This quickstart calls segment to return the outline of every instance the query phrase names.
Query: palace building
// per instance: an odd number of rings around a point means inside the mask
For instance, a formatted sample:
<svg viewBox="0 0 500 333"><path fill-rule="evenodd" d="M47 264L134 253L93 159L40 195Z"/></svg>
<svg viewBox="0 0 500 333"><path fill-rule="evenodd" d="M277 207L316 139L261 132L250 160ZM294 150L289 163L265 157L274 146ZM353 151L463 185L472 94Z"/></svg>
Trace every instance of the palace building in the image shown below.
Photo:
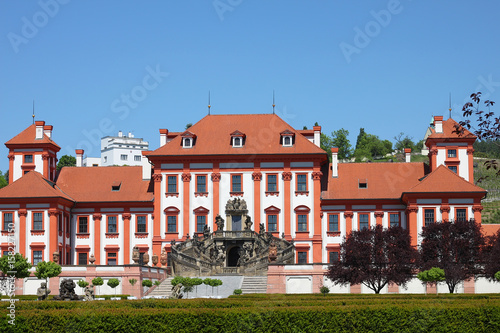
<svg viewBox="0 0 500 333"><path fill-rule="evenodd" d="M337 148L332 148L332 163L320 145L321 126L316 126L311 130L296 130L275 114L252 114L248 115L208 115L182 133L160 129L160 147L152 151L142 151L140 166L108 166L82 167L83 150L77 149L77 167L64 167L56 174L57 154L61 148L52 140L52 127L39 120L5 143L9 150L9 185L0 190L0 214L2 230L0 245L3 254L8 253L9 224L15 225L15 249L35 265L41 261L57 260L63 266L105 265L109 266L132 265L137 251L143 264L172 267L174 271L192 275L221 273L268 274L268 292L285 292L289 277L322 276L327 263L337 260L342 239L351 231L381 225L388 228L397 225L409 229L415 247L421 240L419 234L426 224L441 220L475 219L481 221L481 200L487 192L473 183L473 144L476 137L468 131L460 135L454 132L456 121L435 115L426 144L429 150L429 164L410 162L410 150L405 150L406 162L360 163L338 163ZM267 265L274 253L274 265Z"/></svg>

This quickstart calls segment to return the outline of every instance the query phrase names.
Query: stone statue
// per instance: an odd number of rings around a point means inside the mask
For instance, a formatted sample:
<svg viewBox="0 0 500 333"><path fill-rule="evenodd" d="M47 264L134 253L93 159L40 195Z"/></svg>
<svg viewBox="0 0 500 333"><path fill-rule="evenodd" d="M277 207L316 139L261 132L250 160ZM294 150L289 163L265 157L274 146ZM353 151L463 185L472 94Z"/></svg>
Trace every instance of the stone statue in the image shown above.
<svg viewBox="0 0 500 333"><path fill-rule="evenodd" d="M223 246L217 246L217 254L216 261L220 262L224 262L224 261L226 257L225 253L224 248Z"/></svg>
<svg viewBox="0 0 500 333"><path fill-rule="evenodd" d="M251 228L253 224L252 220L251 222L251 217L247 215L246 214L245 225L245 230L251 230Z"/></svg>
<svg viewBox="0 0 500 333"><path fill-rule="evenodd" d="M174 239L172 241L171 239L171 243L170 241L172 247L176 245L176 240Z"/></svg>
<svg viewBox="0 0 500 333"><path fill-rule="evenodd" d="M74 288L75 290L76 285L73 280L67 279L63 279L60 285L59 291L59 295L58 296L54 296L54 300L79 300L83 299L83 296L79 296L75 293Z"/></svg>
<svg viewBox="0 0 500 333"><path fill-rule="evenodd" d="M241 203L239 199L238 198L239 205L239 209L242 210L247 210L246 200L245 202L245 200L241 200Z"/></svg>
<svg viewBox="0 0 500 333"><path fill-rule="evenodd" d="M87 301L93 301L95 299L94 292L94 287L91 283L90 285L86 286L84 292L85 290L85 298L83 298Z"/></svg>
<svg viewBox="0 0 500 333"><path fill-rule="evenodd" d="M224 219L218 214L216 217L215 222L217 226L217 231L223 231L224 227Z"/></svg>
<svg viewBox="0 0 500 333"><path fill-rule="evenodd" d="M189 240L190 238L190 236L188 232L186 235L186 240Z"/></svg>
<svg viewBox="0 0 500 333"><path fill-rule="evenodd" d="M47 288L46 283L44 282L42 282L40 287L37 289L37 293L38 299L39 301L44 300L45 300L51 292L51 290Z"/></svg>
<svg viewBox="0 0 500 333"><path fill-rule="evenodd" d="M178 299L182 298L182 294L181 292L182 288L182 284L179 283L172 287L171 294L170 298L173 299Z"/></svg>
<svg viewBox="0 0 500 333"><path fill-rule="evenodd" d="M259 234L260 236L264 236L265 232L265 225L264 223L260 223L259 226Z"/></svg>
<svg viewBox="0 0 500 333"><path fill-rule="evenodd" d="M207 224L206 226L205 224L203 231L204 238L207 239L210 235L210 229Z"/></svg>
<svg viewBox="0 0 500 333"><path fill-rule="evenodd" d="M269 254L268 256L269 262L273 262L276 261L277 257L277 247L273 240L270 244L269 247Z"/></svg>
<svg viewBox="0 0 500 333"><path fill-rule="evenodd" d="M135 264L139 264L140 256L139 248L136 246L134 246L132 252L132 259L134 263Z"/></svg>
<svg viewBox="0 0 500 333"><path fill-rule="evenodd" d="M285 239L285 234L283 231L281 235L282 239Z"/></svg>

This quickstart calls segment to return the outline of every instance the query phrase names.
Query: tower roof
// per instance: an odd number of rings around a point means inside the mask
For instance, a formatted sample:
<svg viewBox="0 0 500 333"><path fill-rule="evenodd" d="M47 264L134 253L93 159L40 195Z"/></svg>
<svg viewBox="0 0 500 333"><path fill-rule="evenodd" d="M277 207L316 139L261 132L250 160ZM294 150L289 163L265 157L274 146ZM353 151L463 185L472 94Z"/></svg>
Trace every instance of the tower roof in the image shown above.
<svg viewBox="0 0 500 333"><path fill-rule="evenodd" d="M19 145L48 144L53 145L58 152L61 148L50 138L44 134L41 139L36 139L36 125L32 124L24 130L4 144L8 147L14 145Z"/></svg>
<svg viewBox="0 0 500 333"><path fill-rule="evenodd" d="M53 182L44 178L41 174L35 171L30 171L22 177L0 190L0 199L25 198L63 198L71 201L75 201L70 196L65 193Z"/></svg>

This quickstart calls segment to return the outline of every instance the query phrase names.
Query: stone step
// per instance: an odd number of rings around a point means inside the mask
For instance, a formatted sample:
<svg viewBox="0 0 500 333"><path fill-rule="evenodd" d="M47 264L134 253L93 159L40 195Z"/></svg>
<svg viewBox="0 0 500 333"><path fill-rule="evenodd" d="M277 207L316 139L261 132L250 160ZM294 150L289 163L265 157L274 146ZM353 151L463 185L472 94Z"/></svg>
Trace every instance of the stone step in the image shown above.
<svg viewBox="0 0 500 333"><path fill-rule="evenodd" d="M150 293L149 292L148 296L161 296L170 297L172 287L171 282L173 278L174 277L170 277L166 279Z"/></svg>
<svg viewBox="0 0 500 333"><path fill-rule="evenodd" d="M245 276L242 284L241 289L243 294L258 293L266 293L267 291L267 276Z"/></svg>

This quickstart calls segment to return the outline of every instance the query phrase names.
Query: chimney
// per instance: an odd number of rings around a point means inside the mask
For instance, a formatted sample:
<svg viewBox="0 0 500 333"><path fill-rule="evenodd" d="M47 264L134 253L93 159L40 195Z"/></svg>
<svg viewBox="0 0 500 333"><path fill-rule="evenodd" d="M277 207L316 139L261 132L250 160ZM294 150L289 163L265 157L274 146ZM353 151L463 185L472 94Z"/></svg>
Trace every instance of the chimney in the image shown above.
<svg viewBox="0 0 500 333"><path fill-rule="evenodd" d="M43 139L44 131L45 122L43 121L35 121L36 129L36 134L35 139Z"/></svg>
<svg viewBox="0 0 500 333"><path fill-rule="evenodd" d="M128 138L133 138L133 136L132 132L128 132Z"/></svg>
<svg viewBox="0 0 500 333"><path fill-rule="evenodd" d="M321 128L321 127L322 126L313 126L314 134L314 142L319 148L320 146Z"/></svg>
<svg viewBox="0 0 500 333"><path fill-rule="evenodd" d="M410 162L411 158L411 149L409 148L404 148L405 162L408 163Z"/></svg>
<svg viewBox="0 0 500 333"><path fill-rule="evenodd" d="M165 145L167 142L168 129L161 129L159 130L160 134L160 147Z"/></svg>
<svg viewBox="0 0 500 333"><path fill-rule="evenodd" d="M443 133L443 126L442 121L443 123L443 116L435 116L434 118L434 122L435 132L438 133Z"/></svg>
<svg viewBox="0 0 500 333"><path fill-rule="evenodd" d="M77 149L75 150L76 156L76 166L78 167L82 167L83 163L83 158L84 150L82 149Z"/></svg>
<svg viewBox="0 0 500 333"><path fill-rule="evenodd" d="M44 134L51 139L51 138L53 127L52 125L45 125L44 128Z"/></svg>
<svg viewBox="0 0 500 333"><path fill-rule="evenodd" d="M337 178L338 176L338 151L339 149L335 147L333 147L331 148L332 156L332 178Z"/></svg>
<svg viewBox="0 0 500 333"><path fill-rule="evenodd" d="M122 137L123 135L122 131L119 131L118 133L118 137Z"/></svg>
<svg viewBox="0 0 500 333"><path fill-rule="evenodd" d="M142 179L145 180L151 180L152 166L149 162L149 160L146 155L150 152L148 151L142 151L142 157L141 161L142 169Z"/></svg>

